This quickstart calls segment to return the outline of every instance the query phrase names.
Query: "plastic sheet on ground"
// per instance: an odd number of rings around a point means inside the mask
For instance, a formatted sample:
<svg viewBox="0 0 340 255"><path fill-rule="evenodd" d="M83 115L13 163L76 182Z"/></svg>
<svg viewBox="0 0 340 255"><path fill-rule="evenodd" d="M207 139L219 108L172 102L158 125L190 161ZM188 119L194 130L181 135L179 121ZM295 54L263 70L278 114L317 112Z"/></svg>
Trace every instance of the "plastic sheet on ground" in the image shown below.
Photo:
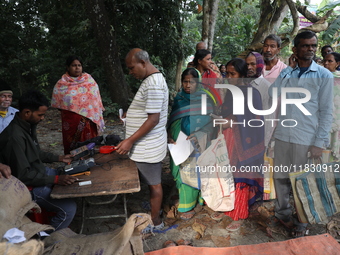
<svg viewBox="0 0 340 255"><path fill-rule="evenodd" d="M322 235L311 236L298 238L280 242L275 242L250 245L243 245L232 247L218 248L202 247L180 246L170 247L146 253L146 255L179 255L183 254L198 255L204 254L205 255L226 255L224 254L233 255L247 255L251 254L254 255L258 254L265 255L287 255L306 254L310 255L329 254L340 254L340 246L336 240L329 234L324 234Z"/></svg>

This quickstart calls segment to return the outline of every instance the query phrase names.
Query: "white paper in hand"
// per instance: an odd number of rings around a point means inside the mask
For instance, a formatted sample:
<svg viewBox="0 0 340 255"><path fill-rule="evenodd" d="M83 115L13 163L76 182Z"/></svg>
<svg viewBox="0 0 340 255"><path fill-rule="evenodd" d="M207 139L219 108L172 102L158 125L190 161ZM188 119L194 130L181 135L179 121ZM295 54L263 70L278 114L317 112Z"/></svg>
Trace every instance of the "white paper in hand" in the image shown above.
<svg viewBox="0 0 340 255"><path fill-rule="evenodd" d="M123 114L123 109L119 109L119 117L123 122L123 126L125 126L126 120L126 118L122 118Z"/></svg>
<svg viewBox="0 0 340 255"><path fill-rule="evenodd" d="M189 157L193 150L194 149L192 145L190 140L187 140L187 135L185 135L181 130L177 139L176 144L168 144L168 147L173 160L176 166L182 163Z"/></svg>

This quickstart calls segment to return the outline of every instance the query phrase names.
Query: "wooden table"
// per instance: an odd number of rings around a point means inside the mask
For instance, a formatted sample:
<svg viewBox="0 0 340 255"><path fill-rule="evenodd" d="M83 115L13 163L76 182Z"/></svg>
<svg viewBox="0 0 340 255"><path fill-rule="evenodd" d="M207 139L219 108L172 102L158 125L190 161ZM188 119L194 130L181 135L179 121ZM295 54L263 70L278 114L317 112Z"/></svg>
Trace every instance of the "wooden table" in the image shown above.
<svg viewBox="0 0 340 255"><path fill-rule="evenodd" d="M96 154L94 157L97 166L91 167L90 170L91 174L87 176L85 174L77 177L86 181L90 180L93 184L82 186L77 182L71 185L65 186L55 185L50 196L56 199L82 197L82 220L80 233L82 233L85 219L109 218L118 217L124 217L127 219L126 193L131 193L140 191L140 185L138 171L135 163L126 156L120 155L115 152L108 154ZM91 217L85 216L85 203L94 204L106 204L111 203L116 199L118 194L122 194L124 202L124 214L99 216L93 216ZM103 202L91 202L85 199L87 197L102 196L104 195L114 195L113 199Z"/></svg>

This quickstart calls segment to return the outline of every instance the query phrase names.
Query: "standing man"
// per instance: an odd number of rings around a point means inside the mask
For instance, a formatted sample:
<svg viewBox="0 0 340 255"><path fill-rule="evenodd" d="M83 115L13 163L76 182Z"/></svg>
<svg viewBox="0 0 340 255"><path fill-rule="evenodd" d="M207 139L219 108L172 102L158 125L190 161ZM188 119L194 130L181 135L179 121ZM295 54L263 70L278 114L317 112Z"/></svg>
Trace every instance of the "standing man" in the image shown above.
<svg viewBox="0 0 340 255"><path fill-rule="evenodd" d="M167 136L166 127L168 108L168 88L165 79L160 71L151 64L148 53L140 48L135 48L128 53L125 60L130 74L136 78L143 81L138 90L127 112L126 119L126 139L121 142L117 147L118 154L129 154L129 157L135 162L142 180L148 184L150 193L151 216L154 226L148 226L143 232L145 233L150 232L154 229L160 229L164 227L164 224L161 220L159 212L161 208L163 193L161 184L162 162L166 155L167 145Z"/></svg>
<svg viewBox="0 0 340 255"><path fill-rule="evenodd" d="M37 124L43 120L49 105L48 99L41 93L35 90L31 90L22 95L19 101L19 111L9 125L0 135L0 161L10 167L14 176L28 186L32 186L32 195L33 199L38 205L51 211L56 212L56 216L52 217L50 225L56 230L68 227L72 220L76 212L76 203L70 199L53 199L49 197L54 184L63 185L68 185L75 182L78 178L67 175L59 175L55 169L48 168L44 166L43 162L49 163L58 161L67 163L71 161L70 155L60 156L47 152L41 151L37 138L36 131Z"/></svg>
<svg viewBox="0 0 340 255"><path fill-rule="evenodd" d="M261 95L262 103L262 109L267 110L271 106L270 102L270 98L268 92L268 90L271 84L263 77L262 72L264 66L264 62L263 58L261 54L257 52L251 52L247 55L245 60L248 68L247 73L247 79L249 77L250 85L259 91ZM273 131L272 123L265 121L265 146L267 147ZM265 119L273 119L274 114L264 116Z"/></svg>
<svg viewBox="0 0 340 255"><path fill-rule="evenodd" d="M314 158L320 158L323 150L329 143L328 135L330 130L332 121L333 89L333 75L325 68L317 64L313 60L317 47L318 41L314 32L308 30L300 33L295 37L294 42L293 53L289 59L289 66L281 72L275 83L271 87L269 92L272 97L272 88L278 88L278 93L280 96L281 88L302 88L306 89L310 92L311 96L310 100L302 105L311 115L305 115L295 104L288 104L286 107L286 115L282 115L282 108L279 116L280 122L286 118L285 126L278 124L274 133L275 141L275 157L274 161L275 167L285 166L292 171L298 170L306 164L309 157ZM271 223L281 222L285 226L292 229L292 233L293 237L299 237L305 235L307 223L300 223L296 218L292 218L292 208L289 202L289 196L291 189L291 185L288 172L274 172L274 179L277 198L275 206L275 217L271 219ZM286 93L286 99L300 99L306 97L305 93Z"/></svg>
<svg viewBox="0 0 340 255"><path fill-rule="evenodd" d="M12 102L12 99L13 93L11 89L7 84L2 81L0 81L0 133L6 128L13 119L15 115L15 114L18 110L10 106Z"/></svg>
<svg viewBox="0 0 340 255"><path fill-rule="evenodd" d="M322 47L321 50L321 54L323 59L324 59L326 55L332 52L334 52L333 48L331 47L333 46L327 45L326 45Z"/></svg>
<svg viewBox="0 0 340 255"><path fill-rule="evenodd" d="M282 42L280 37L274 34L270 34L264 39L263 50L263 55L265 63L265 67L263 69L262 73L264 77L265 78L272 84L279 75L282 70L288 66L282 62L279 58L278 56L280 52L281 48L281 44Z"/></svg>

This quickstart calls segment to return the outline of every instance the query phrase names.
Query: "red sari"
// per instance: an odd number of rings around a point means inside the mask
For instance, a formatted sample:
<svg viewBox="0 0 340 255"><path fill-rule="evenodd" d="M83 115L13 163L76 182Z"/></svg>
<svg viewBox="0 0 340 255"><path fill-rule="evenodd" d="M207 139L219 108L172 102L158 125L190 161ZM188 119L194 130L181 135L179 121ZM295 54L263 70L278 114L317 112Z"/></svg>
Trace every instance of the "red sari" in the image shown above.
<svg viewBox="0 0 340 255"><path fill-rule="evenodd" d="M211 70L206 70L202 75L202 84L205 90L206 88L213 96L216 101L217 101L218 105L221 105L222 103L221 95L219 90L215 89L215 84L219 83L217 75Z"/></svg>
<svg viewBox="0 0 340 255"><path fill-rule="evenodd" d="M77 142L82 142L95 137L99 135L98 134L97 125L89 119L76 113L69 111L65 110L61 110L62 128L64 151L65 154L69 154L71 150L75 149Z"/></svg>
<svg viewBox="0 0 340 255"><path fill-rule="evenodd" d="M240 219L246 219L249 214L249 206L253 204L258 198L262 198L263 192L263 175L262 170L264 150L264 127L251 127L246 124L245 126L237 124L231 128L225 129L223 133L225 137L230 161L230 165L235 166L237 171L233 173L235 185L235 197L234 210L224 213L236 221ZM263 119L263 116L257 116L251 113L245 100L245 115L233 115L233 98L230 92L226 95L224 103L222 106L222 115L228 119L232 119L238 123L247 122L251 119ZM262 103L260 93L255 89L251 87L253 91L253 104L256 109L262 109ZM249 167L253 167L257 167L258 172L246 172L240 170ZM247 88L250 86L238 86L243 92L246 99L247 97Z"/></svg>

